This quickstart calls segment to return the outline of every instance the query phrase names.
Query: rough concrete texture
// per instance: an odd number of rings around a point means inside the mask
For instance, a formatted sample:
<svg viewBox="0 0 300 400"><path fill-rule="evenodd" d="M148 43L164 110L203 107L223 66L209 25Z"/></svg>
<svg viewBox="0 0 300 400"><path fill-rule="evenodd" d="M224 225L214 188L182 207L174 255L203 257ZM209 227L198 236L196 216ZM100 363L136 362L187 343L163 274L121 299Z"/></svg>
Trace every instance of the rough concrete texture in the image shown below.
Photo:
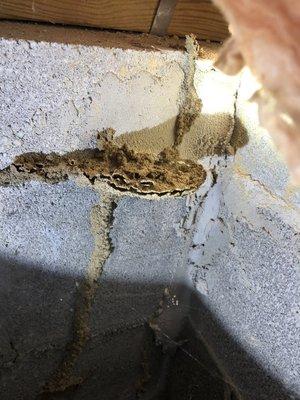
<svg viewBox="0 0 300 400"><path fill-rule="evenodd" d="M2 360L1 387L1 397L9 399L16 398L34 398L34 394L38 389L40 378L45 379L59 360L61 351L66 346L68 339L67 333L71 330L77 286L89 261L90 254L93 250L93 239L90 232L89 219L90 209L98 200L98 196L92 191L79 188L73 183L65 183L54 186L33 182L17 188L1 188L1 327L8 341L1 341L1 353L8 355Z"/></svg>
<svg viewBox="0 0 300 400"><path fill-rule="evenodd" d="M106 128L114 128L118 134L155 126L166 120L176 116L180 102L180 88L183 77L185 56L183 52L166 50L158 51L150 51L124 50L116 48L104 48L98 45L68 44L44 41L38 42L31 40L18 40L1 38L1 104L0 125L2 133L1 144L1 168L10 163L15 155L27 151L64 152L91 147L95 144L96 133Z"/></svg>
<svg viewBox="0 0 300 400"><path fill-rule="evenodd" d="M89 179L84 172L40 180L35 169L28 172L30 178L1 182L0 191L0 396L2 400L21 399L112 399L233 400L298 399L300 395L299 380L299 193L288 182L288 174L265 132L258 126L255 106L246 102L250 81L247 75L229 78L214 69L215 46L201 44L194 82L203 108L189 131L185 133L179 149L182 156L196 161L200 159L207 172L206 181L193 193L158 195L136 195L128 188L115 190L101 179ZM15 156L30 152L69 154L72 150L95 149L98 130L114 128L120 144L125 143L135 150L157 153L174 143L174 130L178 113L185 99L183 83L191 67L188 55L179 49L151 47L151 39L133 39L141 46L145 43L147 49L125 48L120 35L116 35L116 48L101 44L102 34L95 31L17 24L18 41L6 32L13 25L2 22L0 28L3 37L0 41L2 87L0 93L1 121L0 164L2 169L13 163Z"/></svg>
<svg viewBox="0 0 300 400"><path fill-rule="evenodd" d="M192 277L198 297L199 309L192 317L195 328L203 337L218 359L221 369L226 372L245 399L297 398L299 394L299 261L299 239L296 235L300 231L281 217L276 206L270 209L270 196L264 197L264 203L252 204L247 200L235 207L239 197L254 195L258 198L262 197L257 188L250 182L241 181L231 176L226 183L221 201L230 206L222 206L218 217L215 221L203 246L201 257L194 257ZM202 309L202 318L198 317Z"/></svg>
<svg viewBox="0 0 300 400"><path fill-rule="evenodd" d="M150 144L157 141L158 136L164 137L168 140L159 139L157 152L174 142L173 133L176 117L183 100L181 92L183 81L189 69L189 58L184 52L167 49L139 50L133 49L107 48L101 47L101 34L99 34L100 46L92 35L91 45L72 43L72 36L78 38L76 29L71 29L67 44L62 42L60 33L53 34L50 27L41 26L38 30L31 32L30 27L23 24L17 26L18 33L22 28L24 39L15 40L4 33L11 32L12 26L2 21L0 28L3 36L1 40L1 75L2 79L0 125L2 133L1 144L1 168L11 163L15 155L30 151L56 152L62 153L94 146L97 132L107 128L114 128L117 134L139 131L138 137L147 138ZM214 143L224 136L228 138L229 111L233 117L233 107L234 99L229 95L218 109L219 114L212 123L206 122L206 127L212 129L211 136L217 136ZM216 46L202 45L202 53L213 58ZM208 79L215 82L214 88L225 85L216 73L217 79L212 76ZM189 147L194 148L194 143L187 142L183 147L183 156L189 155ZM138 146L141 141L132 136L132 147ZM204 110L209 109L212 115L212 107L204 105ZM43 33L43 40L36 42L34 38L39 38ZM199 146L197 146L194 158L198 157ZM142 151L145 150L145 140L142 140ZM158 131L155 127L163 125L162 130ZM210 98L206 93L205 103ZM202 118L197 125L203 124Z"/></svg>
<svg viewBox="0 0 300 400"><path fill-rule="evenodd" d="M292 204L294 200L292 194L295 190L289 181L289 175L287 167L282 160L273 143L270 136L266 130L259 126L258 117L258 108L256 103L247 101L258 86L254 78L247 68L243 73L239 92L237 97L236 114L245 129L252 136L247 147L241 149L237 154L235 160L235 170L241 174L248 175L251 179L259 181L267 190L280 197L285 199Z"/></svg>
<svg viewBox="0 0 300 400"><path fill-rule="evenodd" d="M51 184L31 182L15 187L1 187L2 216L1 224L1 329L3 337L1 341L2 369L0 389L1 399L32 399L39 395L72 389L83 381L87 382L71 398L92 398L111 386L106 398L115 398L117 391L130 390L128 395L134 396L141 378L140 365L145 338L154 343L153 333L146 327L162 304L165 288L180 301L180 294L176 291L184 278L189 241L187 237L176 233L176 228L186 215L186 198L142 199L137 197L112 195L114 205L110 221L112 228L110 232L111 254L101 269L94 275L97 264L91 266L99 235L103 249L102 218L97 223L97 207L105 207L99 188L80 186L73 181ZM180 327L181 314L173 312L172 307L177 309L178 304L174 302L166 313L166 326L172 325L173 333ZM89 291L84 291L84 285L88 282L90 287L95 284L93 309L86 311L86 304L89 300ZM70 369L65 370L65 364L59 361L70 362L68 352L72 352L74 340L79 347ZM94 239L91 232L91 224L95 223L98 224ZM86 336L82 338L78 329L83 329ZM96 380L97 384L90 385L88 380ZM97 260L98 264L103 253L99 252ZM65 372L61 381L61 369ZM82 319L88 326L78 322ZM91 273L94 280L89 280Z"/></svg>
<svg viewBox="0 0 300 400"><path fill-rule="evenodd" d="M258 124L256 105L246 102L246 95L254 87L246 71L242 77L236 108L237 116L247 130L248 145L238 151L234 159L228 160L226 168L219 169L218 183L209 193L198 213L193 245L190 254L190 275L194 289L191 322L196 331L210 350L220 369L239 393L242 399L298 399L300 395L299 376L300 341L299 304L300 299L299 262L300 243L299 238L300 225L299 193L288 181L288 171L278 155L266 132ZM235 128L239 129L239 122Z"/></svg>

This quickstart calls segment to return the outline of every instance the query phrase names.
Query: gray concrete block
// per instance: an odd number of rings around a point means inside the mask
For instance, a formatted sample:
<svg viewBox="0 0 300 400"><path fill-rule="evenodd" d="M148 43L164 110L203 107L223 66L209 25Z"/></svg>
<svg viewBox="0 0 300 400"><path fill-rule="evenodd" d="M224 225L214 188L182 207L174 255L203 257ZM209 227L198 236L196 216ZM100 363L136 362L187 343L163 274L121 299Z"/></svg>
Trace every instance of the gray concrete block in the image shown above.
<svg viewBox="0 0 300 400"><path fill-rule="evenodd" d="M99 195L91 189L79 187L72 181L53 185L35 182L29 182L20 186L0 187L1 216L0 227L0 258L1 328L5 335L6 340L1 340L1 354L11 354L2 360L3 372L1 376L0 392L3 399L22 398L33 398L59 359L70 338L78 282L82 279L93 248L93 238L90 232L90 212L92 207L99 202ZM20 385L15 385L17 379Z"/></svg>
<svg viewBox="0 0 300 400"><path fill-rule="evenodd" d="M282 400L299 398L299 291L299 233L300 229L299 192L289 184L287 170L265 132L259 127L256 108L245 101L249 83L244 75L238 88L239 78L227 78L212 67L212 59L197 62L195 85L203 104L202 114L183 143L182 152L193 159L213 153L210 147L227 149L232 134L245 129L248 143L233 157L208 157L202 160L208 169L208 180L196 193L185 196L139 196L115 190L102 182L93 185L83 178L52 184L32 181L0 187L0 399L103 399L166 398L179 393L187 397L202 390L185 390L187 385L195 385L201 372L201 389L216 384L216 391L206 391L216 397L238 398L237 391L244 400ZM114 128L117 135L138 131L130 136L139 149L173 136L174 121L182 103L182 83L188 67L186 54L181 51L103 47L94 40L93 44L57 40L50 27L43 27L48 40L0 38L0 70L3 82L0 95L0 169L10 164L16 155L30 151L66 153L73 150L96 147L96 132L105 128ZM189 326L188 337L184 336L183 326ZM166 390L175 378L176 384ZM74 36L75 28L67 32Z"/></svg>
<svg viewBox="0 0 300 400"><path fill-rule="evenodd" d="M299 339L300 335L299 314L300 286L299 271L300 267L299 258L300 247L299 234L299 210L291 204L287 204L281 197L272 196L266 189L257 182L233 173L230 168L222 177L219 217L210 222L210 229L200 253L195 247L192 252L191 276L196 294L191 305L199 311L192 311L192 320L195 328L201 338L212 352L219 367L240 393L243 399L297 399L300 393L299 382ZM207 215L197 222L199 227L208 225Z"/></svg>

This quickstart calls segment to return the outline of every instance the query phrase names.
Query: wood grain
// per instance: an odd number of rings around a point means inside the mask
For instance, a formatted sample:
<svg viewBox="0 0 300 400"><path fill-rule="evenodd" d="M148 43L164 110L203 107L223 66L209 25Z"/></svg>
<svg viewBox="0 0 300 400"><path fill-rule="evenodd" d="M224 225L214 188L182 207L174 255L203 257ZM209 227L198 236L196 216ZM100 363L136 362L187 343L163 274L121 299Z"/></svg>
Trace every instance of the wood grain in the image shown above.
<svg viewBox="0 0 300 400"><path fill-rule="evenodd" d="M5 0L0 2L0 18L5 19L28 20L43 21L55 23L60 23L91 26L109 29L130 30L134 31L149 32L158 4L158 0L74 0Z"/></svg>
<svg viewBox="0 0 300 400"><path fill-rule="evenodd" d="M91 26L106 29L111 29L144 32L150 32L154 17L158 8L159 0L2 0L0 3L0 19L28 20L75 25ZM194 33L201 39L208 39L218 41L222 40L228 36L228 27L221 14L216 7L212 4L210 0L178 0L171 22L167 31L170 34L175 34L179 36L183 36L190 33Z"/></svg>
<svg viewBox="0 0 300 400"><path fill-rule="evenodd" d="M175 34L181 36L186 34L193 33L200 39L208 39L216 41L220 41L229 36L228 25L219 10L208 0L179 0L176 6L171 23L170 23L168 31L169 34Z"/></svg>

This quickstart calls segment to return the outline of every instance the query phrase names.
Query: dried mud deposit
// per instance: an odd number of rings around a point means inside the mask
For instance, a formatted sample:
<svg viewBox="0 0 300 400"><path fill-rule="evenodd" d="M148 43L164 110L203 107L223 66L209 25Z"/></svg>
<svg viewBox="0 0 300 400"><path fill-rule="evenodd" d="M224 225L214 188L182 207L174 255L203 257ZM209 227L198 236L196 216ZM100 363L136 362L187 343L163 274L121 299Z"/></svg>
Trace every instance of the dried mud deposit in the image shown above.
<svg viewBox="0 0 300 400"><path fill-rule="evenodd" d="M173 149L166 149L156 156L146 153L139 153L129 149L126 145L118 146L113 139L113 130L106 130L99 135L99 148L93 149L78 150L64 155L36 153L27 153L16 157L13 163L8 167L0 172L0 184L2 185L32 180L42 180L54 183L68 179L73 176L85 176L93 183L97 180L103 180L116 189L123 191L129 191L141 194L179 194L187 191L194 190L204 182L206 175L203 167L190 160L184 160L179 157L177 150Z"/></svg>

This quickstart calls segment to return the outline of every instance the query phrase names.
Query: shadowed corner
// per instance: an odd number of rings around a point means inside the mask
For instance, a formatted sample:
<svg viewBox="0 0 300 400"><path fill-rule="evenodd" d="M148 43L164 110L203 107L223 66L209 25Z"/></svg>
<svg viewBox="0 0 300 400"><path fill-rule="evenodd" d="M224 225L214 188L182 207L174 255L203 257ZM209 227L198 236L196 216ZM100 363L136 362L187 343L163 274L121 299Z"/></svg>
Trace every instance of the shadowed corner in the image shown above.
<svg viewBox="0 0 300 400"><path fill-rule="evenodd" d="M102 279L96 293L89 321L89 336L77 358L72 373L79 381L62 392L44 393L44 386L67 353L74 336L74 312L78 298L78 286L84 281L83 277L67 276L44 270L38 266L1 256L0 260L1 360L0 393L3 400L22 397L22 399L99 399L186 400L201 398L205 400L272 399L291 399L290 395L278 381L270 376L230 335L202 301L200 295L185 285L178 285L172 289L179 300L178 307L165 298L162 313L157 314L157 298L164 298L166 284L135 283ZM153 317L160 330L153 329ZM221 352L225 358L218 360L222 368L216 362Z"/></svg>

